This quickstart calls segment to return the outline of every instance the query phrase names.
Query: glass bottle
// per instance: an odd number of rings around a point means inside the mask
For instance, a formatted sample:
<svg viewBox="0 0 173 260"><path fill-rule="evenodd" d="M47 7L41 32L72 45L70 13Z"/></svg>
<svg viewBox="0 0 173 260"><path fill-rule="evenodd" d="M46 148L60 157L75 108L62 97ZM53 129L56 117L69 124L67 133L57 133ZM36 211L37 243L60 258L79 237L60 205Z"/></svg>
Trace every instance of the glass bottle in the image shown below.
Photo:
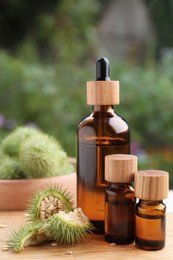
<svg viewBox="0 0 173 260"><path fill-rule="evenodd" d="M109 77L109 61L105 58L101 58L97 60L96 67L96 81L91 81L87 82L87 104L92 106L92 110L91 114L83 119L80 123L77 130L77 205L82 208L85 213L93 224L96 230L95 233L104 233L104 221L105 213L104 209L105 193L105 188L107 184L104 178L104 159L105 155L118 153L125 154L130 153L130 135L129 128L125 120L115 113L113 105L115 104L119 104L119 81L111 81Z"/></svg>
<svg viewBox="0 0 173 260"><path fill-rule="evenodd" d="M166 211L166 207L163 201L168 195L169 177L168 172L156 170L146 170L144 171L140 171L135 174L135 196L140 199L136 206L136 234L135 241L138 246L143 249L148 250L157 250L162 249L165 245Z"/></svg>
<svg viewBox="0 0 173 260"><path fill-rule="evenodd" d="M129 244L134 242L135 234L135 199L134 190L132 186L132 183L134 179L134 174L137 170L137 157L132 155L116 154L118 155L107 155L105 158L105 180L108 181L108 186L105 190L105 238L108 242L112 243L121 244Z"/></svg>

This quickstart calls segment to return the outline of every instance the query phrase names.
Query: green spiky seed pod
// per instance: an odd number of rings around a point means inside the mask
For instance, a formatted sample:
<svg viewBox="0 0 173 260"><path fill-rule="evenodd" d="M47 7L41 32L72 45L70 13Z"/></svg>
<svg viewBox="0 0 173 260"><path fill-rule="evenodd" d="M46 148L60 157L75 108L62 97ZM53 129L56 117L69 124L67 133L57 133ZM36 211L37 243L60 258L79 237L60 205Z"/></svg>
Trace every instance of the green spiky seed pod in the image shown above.
<svg viewBox="0 0 173 260"><path fill-rule="evenodd" d="M31 223L21 226L18 231L13 231L10 236L7 243L9 248L14 250L15 252L19 252L25 248L23 247L26 247L32 245L36 245L42 243L46 240L46 236L44 240L43 239L39 240L37 238L37 234L38 234L40 229L42 228L44 224L40 222L37 223Z"/></svg>
<svg viewBox="0 0 173 260"><path fill-rule="evenodd" d="M45 232L48 238L55 240L58 244L74 244L79 242L85 237L87 233L91 233L92 227L88 219L80 208L75 208L74 211L71 211L68 213L61 211L59 213L55 214L50 218L48 219L47 224L45 227Z"/></svg>
<svg viewBox="0 0 173 260"><path fill-rule="evenodd" d="M23 143L20 150L20 154L19 158L21 162L21 166L25 173L32 178L39 178L44 177L55 176L64 174L62 170L67 161L67 156L65 152L64 152L59 144L54 138L50 137L47 135L42 135L40 139L37 135L30 138Z"/></svg>
<svg viewBox="0 0 173 260"><path fill-rule="evenodd" d="M13 156L18 157L21 144L28 138L36 134L41 133L40 131L34 128L28 127L18 127L7 136L3 139L1 145L2 145L2 149L4 152L5 153L11 156Z"/></svg>
<svg viewBox="0 0 173 260"><path fill-rule="evenodd" d="M20 164L18 160L14 158L9 157L8 155L4 155L1 159L0 166L0 179L17 179L26 178L26 177L20 166Z"/></svg>
<svg viewBox="0 0 173 260"><path fill-rule="evenodd" d="M29 216L29 220L32 221L45 221L54 214L62 210L66 212L73 210L73 204L72 195L70 195L67 191L59 187L60 188L50 188L42 191L38 191L35 196L28 210Z"/></svg>
<svg viewBox="0 0 173 260"><path fill-rule="evenodd" d="M58 172L60 173L57 175L65 175L71 173L73 173L75 170L74 164L73 166L71 163L69 163L67 159L66 159L61 167L60 167Z"/></svg>

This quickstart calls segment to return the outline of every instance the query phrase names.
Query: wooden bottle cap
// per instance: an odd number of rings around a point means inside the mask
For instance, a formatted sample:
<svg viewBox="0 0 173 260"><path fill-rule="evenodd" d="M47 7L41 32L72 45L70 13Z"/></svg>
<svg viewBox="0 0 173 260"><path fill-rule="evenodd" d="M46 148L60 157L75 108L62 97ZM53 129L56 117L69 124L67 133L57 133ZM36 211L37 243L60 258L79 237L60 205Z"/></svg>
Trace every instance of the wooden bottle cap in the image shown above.
<svg viewBox="0 0 173 260"><path fill-rule="evenodd" d="M125 154L111 154L113 155L109 155L105 156L105 180L109 182L118 183L129 183L133 182L134 178L134 174L137 170L137 157L133 155Z"/></svg>
<svg viewBox="0 0 173 260"><path fill-rule="evenodd" d="M169 183L169 176L168 172L159 170L142 170L135 173L135 196L140 199L147 200L162 200L168 197Z"/></svg>
<svg viewBox="0 0 173 260"><path fill-rule="evenodd" d="M88 81L87 84L87 104L90 105L112 105L119 104L119 81Z"/></svg>

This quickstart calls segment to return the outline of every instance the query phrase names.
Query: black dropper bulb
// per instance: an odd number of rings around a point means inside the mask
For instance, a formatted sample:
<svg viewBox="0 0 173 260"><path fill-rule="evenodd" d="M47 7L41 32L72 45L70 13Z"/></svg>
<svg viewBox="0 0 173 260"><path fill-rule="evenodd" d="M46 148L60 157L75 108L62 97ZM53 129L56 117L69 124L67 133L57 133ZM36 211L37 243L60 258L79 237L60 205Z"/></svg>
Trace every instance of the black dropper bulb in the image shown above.
<svg viewBox="0 0 173 260"><path fill-rule="evenodd" d="M110 70L109 61L106 57L102 57L98 59L96 63L96 80L99 81L109 81L110 79Z"/></svg>

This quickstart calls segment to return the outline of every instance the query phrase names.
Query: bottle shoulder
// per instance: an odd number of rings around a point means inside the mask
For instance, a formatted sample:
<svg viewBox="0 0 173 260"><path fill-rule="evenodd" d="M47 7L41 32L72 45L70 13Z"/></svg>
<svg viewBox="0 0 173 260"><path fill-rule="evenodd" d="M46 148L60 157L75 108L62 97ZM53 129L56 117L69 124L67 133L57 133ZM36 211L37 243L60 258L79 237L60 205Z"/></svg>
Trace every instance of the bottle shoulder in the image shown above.
<svg viewBox="0 0 173 260"><path fill-rule="evenodd" d="M128 125L124 119L122 117L115 113L113 109L108 110L103 112L103 113L99 111L93 112L89 115L82 119L77 129L77 137L78 143L85 143L95 145L95 144L100 145L114 145L112 146L118 145L118 147L126 144L126 148L121 147L126 150L126 153L129 153L130 149L130 131Z"/></svg>
<svg viewBox="0 0 173 260"><path fill-rule="evenodd" d="M125 131L129 131L129 127L125 119L119 115L115 113L110 113L112 114L106 113L108 114L98 116L98 115L95 116L92 112L91 114L83 118L80 122L78 126L78 130L80 130L82 128L88 127L92 128L96 128L100 126L104 127L103 126L103 125L109 127L110 125L111 129L115 129L117 133L120 132Z"/></svg>

